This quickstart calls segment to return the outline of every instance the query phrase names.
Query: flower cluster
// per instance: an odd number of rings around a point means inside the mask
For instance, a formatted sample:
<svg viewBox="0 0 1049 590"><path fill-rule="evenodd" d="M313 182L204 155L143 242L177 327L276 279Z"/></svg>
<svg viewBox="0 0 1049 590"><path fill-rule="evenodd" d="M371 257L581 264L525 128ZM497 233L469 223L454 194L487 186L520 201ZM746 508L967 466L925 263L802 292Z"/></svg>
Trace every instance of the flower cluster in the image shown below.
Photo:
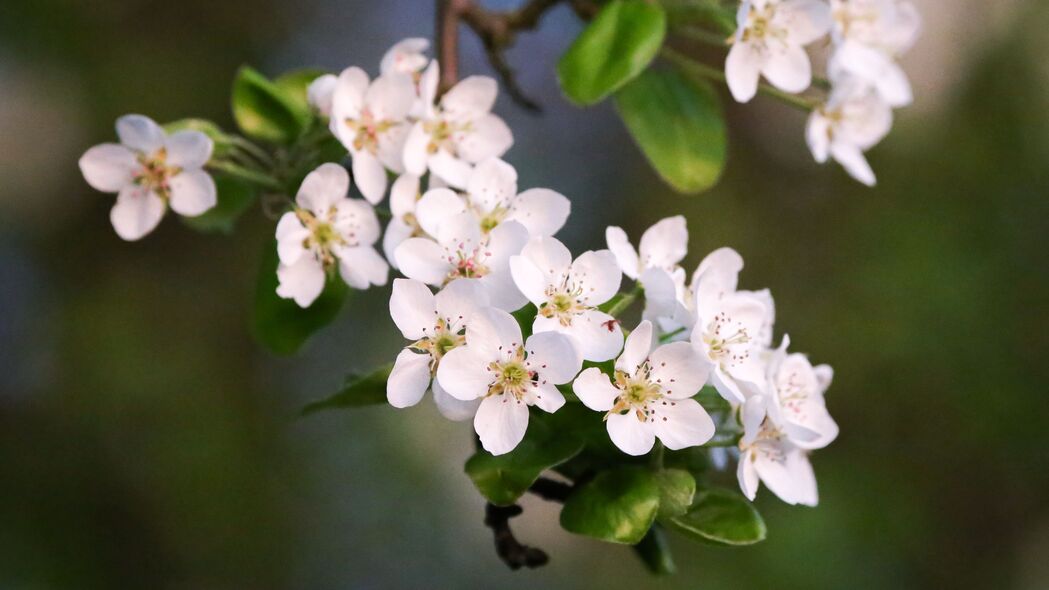
<svg viewBox="0 0 1049 590"><path fill-rule="evenodd" d="M874 185L876 178L863 154L887 135L892 125L894 108L908 105L913 100L910 83L896 60L915 43L921 26L919 14L912 3L905 0L816 0L744 0L737 14L738 25L726 62L725 71L729 88L738 102L747 102L756 94L761 76L780 91L799 94L812 84L812 66L805 47L829 35L832 49L827 68L830 90L828 99L811 113L807 126L807 142L816 160L822 164L832 157L857 180L867 185Z"/></svg>

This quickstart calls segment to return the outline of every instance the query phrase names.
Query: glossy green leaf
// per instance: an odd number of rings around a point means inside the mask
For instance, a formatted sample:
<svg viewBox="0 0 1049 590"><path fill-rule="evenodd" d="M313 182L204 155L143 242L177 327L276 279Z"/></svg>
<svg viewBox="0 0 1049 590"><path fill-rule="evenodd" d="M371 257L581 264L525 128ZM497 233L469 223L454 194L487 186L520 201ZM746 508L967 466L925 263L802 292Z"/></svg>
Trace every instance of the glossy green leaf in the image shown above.
<svg viewBox="0 0 1049 590"><path fill-rule="evenodd" d="M766 536L766 527L764 521L751 502L738 493L721 489L708 489L698 493L691 509L685 514L670 521L676 529L697 540L723 545L748 545L763 541Z"/></svg>
<svg viewBox="0 0 1049 590"><path fill-rule="evenodd" d="M650 64L662 45L666 32L666 17L663 9L659 4L642 0L614 0L607 4L577 38L559 61L557 71L562 90L569 99L580 105L594 104L607 97L639 74Z"/></svg>
<svg viewBox="0 0 1049 590"><path fill-rule="evenodd" d="M182 217L185 224L198 231L212 233L231 233L237 220L254 202L258 195L257 189L247 183L219 174L213 174L217 191L217 205L200 216L192 217Z"/></svg>
<svg viewBox="0 0 1049 590"><path fill-rule="evenodd" d="M387 403L386 388L387 383L392 367L392 363L381 367L366 375L352 375L347 378L344 386L339 392L329 397L309 404L302 409L302 415L307 415L324 410L359 407L372 405L383 404Z"/></svg>
<svg viewBox="0 0 1049 590"><path fill-rule="evenodd" d="M658 518L663 519L684 515L692 504L696 489L695 479L689 472L678 469L666 469L656 474L657 483L659 487L660 499Z"/></svg>
<svg viewBox="0 0 1049 590"><path fill-rule="evenodd" d="M641 541L632 548L649 571L656 575L670 575L676 573L676 569L665 530L658 523L653 525Z"/></svg>
<svg viewBox="0 0 1049 590"><path fill-rule="evenodd" d="M642 540L656 518L660 501L659 487L653 472L642 467L624 467L599 473L594 479L576 488L566 501L560 517L562 527L571 532L614 543L635 544Z"/></svg>
<svg viewBox="0 0 1049 590"><path fill-rule="evenodd" d="M294 98L289 97L289 93L250 67L243 66L238 72L233 84L232 97L232 108L235 121L241 130L247 135L255 139L276 143L290 143L296 139L309 127L312 117L310 110L299 101Z"/></svg>
<svg viewBox="0 0 1049 590"><path fill-rule="evenodd" d="M527 491L543 471L565 462L581 451L583 443L557 420L552 416L537 410L530 414L530 423L524 439L512 452L496 457L483 450L479 450L466 462L465 471L482 495L492 503L498 505L511 505Z"/></svg>
<svg viewBox="0 0 1049 590"><path fill-rule="evenodd" d="M635 141L658 174L677 191L687 193L701 192L716 184L724 167L726 156L726 135L724 119L715 93L706 82L691 79L674 70L661 71L649 70L618 92L615 101L619 113Z"/></svg>
<svg viewBox="0 0 1049 590"><path fill-rule="evenodd" d="M220 158L226 156L233 150L233 142L231 137L222 130L219 126L212 122L204 119L194 118L187 118L165 124L163 128L169 134L184 130L192 130L201 132L208 136L213 142L214 146L212 158Z"/></svg>
<svg viewBox="0 0 1049 590"><path fill-rule="evenodd" d="M275 241L271 241L266 251L258 280L254 309L253 332L256 338L274 353L281 355L291 355L298 351L310 336L333 321L343 306L349 290L340 277L336 276L329 279L322 294L307 308L300 308L293 300L280 298L276 293L278 282L276 272L278 261Z"/></svg>
<svg viewBox="0 0 1049 590"><path fill-rule="evenodd" d="M328 73L323 70L315 68L302 68L285 73L273 80L274 85L281 90L286 100L294 104L296 108L309 112L311 108L308 101L308 86L319 77Z"/></svg>

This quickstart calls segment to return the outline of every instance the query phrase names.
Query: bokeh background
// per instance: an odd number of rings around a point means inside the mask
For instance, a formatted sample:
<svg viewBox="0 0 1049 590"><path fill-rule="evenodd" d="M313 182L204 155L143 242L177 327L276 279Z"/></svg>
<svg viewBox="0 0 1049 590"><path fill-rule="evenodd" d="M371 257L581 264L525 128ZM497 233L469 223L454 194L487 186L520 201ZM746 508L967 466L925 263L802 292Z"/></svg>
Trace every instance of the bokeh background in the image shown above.
<svg viewBox="0 0 1049 590"><path fill-rule="evenodd" d="M80 178L75 161L88 146L112 139L112 121L125 112L141 112L163 121L195 115L230 126L227 88L237 66L248 62L271 74L310 64L335 70L352 63L374 71L385 48L404 36L431 36L433 3L420 1L3 0L0 23L0 588L642 588L1049 588L1049 362L1049 61L1049 5L1017 0L921 0L927 32L904 62L916 85L917 104L899 113L895 132L870 154L881 184L872 191L850 181L839 168L815 166L803 143L803 115L768 99L729 109L732 150L724 181L708 194L686 198L667 191L642 159L609 105L580 111L560 99L552 67L581 25L565 6L555 10L510 53L524 87L547 108L536 118L501 97L498 107L518 139L509 156L527 186L550 186L571 197L575 213L562 237L574 249L602 247L604 225L621 224L634 236L662 216L685 211L691 232L690 266L715 247L731 244L748 260L741 282L749 288L771 287L780 308L778 330L837 373L827 402L843 429L837 443L813 456L822 495L818 509L788 507L763 491L757 500L771 531L765 543L744 550L705 547L674 539L680 574L660 581L647 575L628 550L561 532L554 508L529 499L515 529L553 555L549 567L512 573L495 557L479 498L460 469L472 446L469 426L442 421L429 402L405 412L382 407L296 419L301 404L335 390L346 373L392 358L401 344L386 313L384 290L358 295L340 319L295 359L274 359L251 340L247 326L257 267L272 226L257 209L246 215L234 236L198 235L171 218L141 244L122 243L108 225L109 196L95 193ZM475 38L463 35L463 71L489 74Z"/></svg>

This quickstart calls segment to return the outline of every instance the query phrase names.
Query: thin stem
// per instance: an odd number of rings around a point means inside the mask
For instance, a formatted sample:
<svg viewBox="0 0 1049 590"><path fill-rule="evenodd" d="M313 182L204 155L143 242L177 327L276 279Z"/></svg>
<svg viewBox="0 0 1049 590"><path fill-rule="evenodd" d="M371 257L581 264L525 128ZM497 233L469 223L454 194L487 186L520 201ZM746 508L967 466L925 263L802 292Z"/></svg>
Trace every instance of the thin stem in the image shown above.
<svg viewBox="0 0 1049 590"><path fill-rule="evenodd" d="M233 134L230 138L233 145L254 158L260 163L268 167L272 168L275 162L271 155L262 148L245 138Z"/></svg>
<svg viewBox="0 0 1049 590"><path fill-rule="evenodd" d="M436 50L440 67L440 79L437 93L442 94L453 86L458 81L459 59L458 51L459 31L459 20L464 5L469 4L470 0L437 0L436 21Z"/></svg>
<svg viewBox="0 0 1049 590"><path fill-rule="evenodd" d="M726 84L726 74L721 70L694 60L683 54L669 47L665 47L660 50L660 56L676 65L690 74L714 80ZM805 111L810 111L816 108L817 104L810 99L784 92L762 82L758 89L761 93L779 100L789 105Z"/></svg>
<svg viewBox="0 0 1049 590"><path fill-rule="evenodd" d="M662 335L659 340L661 344L668 342L678 335L686 331L686 327L681 327Z"/></svg>
<svg viewBox="0 0 1049 590"><path fill-rule="evenodd" d="M522 514L522 509L519 505L502 506L486 503L484 524L492 529L496 551L501 560L514 571L522 567L535 568L544 565L549 561L547 554L539 549L522 544L515 537L509 525L509 519Z"/></svg>
<svg viewBox="0 0 1049 590"><path fill-rule="evenodd" d="M683 38L719 47L726 47L728 44L728 38L724 35L691 25L687 25L674 29L672 33Z"/></svg>
<svg viewBox="0 0 1049 590"><path fill-rule="evenodd" d="M223 173L229 176L266 188L274 190L282 190L283 186L274 178L266 174L248 169L231 162L225 161L211 161L206 166L211 170Z"/></svg>
<svg viewBox="0 0 1049 590"><path fill-rule="evenodd" d="M611 306L606 312L613 317L617 318L632 305L643 291L640 283L636 283L634 289L629 292L622 293L622 297Z"/></svg>

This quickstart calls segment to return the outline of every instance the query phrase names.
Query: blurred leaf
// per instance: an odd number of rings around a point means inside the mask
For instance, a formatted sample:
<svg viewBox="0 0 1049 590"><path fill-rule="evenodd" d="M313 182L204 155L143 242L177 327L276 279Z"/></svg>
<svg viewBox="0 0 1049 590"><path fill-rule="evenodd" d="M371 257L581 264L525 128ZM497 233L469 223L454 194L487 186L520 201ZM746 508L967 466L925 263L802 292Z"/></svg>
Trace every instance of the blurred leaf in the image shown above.
<svg viewBox="0 0 1049 590"><path fill-rule="evenodd" d="M273 352L280 355L291 355L298 351L313 333L331 323L341 310L349 290L343 281L337 276L329 279L321 295L307 308L300 308L292 299L283 299L276 294L278 283L276 271L279 262L275 241L271 241L266 251L258 280L253 319L253 333L258 340Z"/></svg>
<svg viewBox="0 0 1049 590"><path fill-rule="evenodd" d="M196 118L187 118L165 124L163 128L169 134L184 130L193 130L201 132L208 136L214 143L213 157L223 157L229 154L233 149L233 142L229 135L224 132L219 126L212 122L204 119Z"/></svg>
<svg viewBox="0 0 1049 590"><path fill-rule="evenodd" d="M661 47L666 31L666 16L660 5L640 0L614 0L607 4L577 38L560 60L557 67L558 77L563 91L570 100L580 105L590 105L600 101L635 77L647 67Z"/></svg>
<svg viewBox="0 0 1049 590"><path fill-rule="evenodd" d="M233 84L232 97L232 107L234 118L242 131L250 137L268 142L289 144L297 139L310 124L313 114L286 90L281 88L250 67L243 66L238 72Z"/></svg>
<svg viewBox="0 0 1049 590"><path fill-rule="evenodd" d="M500 456L494 456L483 450L479 450L466 462L465 471L485 498L495 505L510 505L526 492L543 471L567 461L580 452L584 443L565 429L559 427L558 421L552 418L557 414L546 414L542 412L533 412L530 417L529 427L522 442L511 452Z"/></svg>
<svg viewBox="0 0 1049 590"><path fill-rule="evenodd" d="M284 97L298 108L305 111L310 112L311 108L308 101L307 92L309 86L314 80L329 72L316 68L302 68L285 73L275 79L272 83L283 92Z"/></svg>
<svg viewBox="0 0 1049 590"><path fill-rule="evenodd" d="M303 408L301 414L305 416L320 411L332 409L360 407L364 406L382 404L387 403L386 386L393 364L386 364L365 375L352 375L347 378L344 386L339 392L327 398L310 403Z"/></svg>
<svg viewBox="0 0 1049 590"><path fill-rule="evenodd" d="M706 82L690 79L678 72L648 70L617 93L615 102L618 111L635 141L659 175L678 192L696 193L712 187L720 177L726 159L726 136L724 120L715 94Z"/></svg>
<svg viewBox="0 0 1049 590"><path fill-rule="evenodd" d="M691 509L685 514L670 521L678 530L697 540L723 545L748 545L763 541L766 536L766 527L764 521L751 502L738 493L721 489L709 489L699 492Z"/></svg>
<svg viewBox="0 0 1049 590"><path fill-rule="evenodd" d="M217 205L200 216L192 217L181 217L185 224L198 231L210 233L231 233L237 220L253 203L259 192L252 186L242 181L219 174L213 174L217 191Z"/></svg>
<svg viewBox="0 0 1049 590"><path fill-rule="evenodd" d="M675 573L676 569L666 534L663 528L658 523L653 525L644 537L633 549L650 572L656 575L670 575Z"/></svg>
<svg viewBox="0 0 1049 590"><path fill-rule="evenodd" d="M571 532L615 543L635 544L642 540L656 518L660 503L659 490L654 473L642 467L624 467L601 472L592 480L576 488L566 501L560 517L562 527Z"/></svg>
<svg viewBox="0 0 1049 590"><path fill-rule="evenodd" d="M534 320L538 313L537 307L533 303L529 303L512 313L512 315L522 329L522 336L525 340L532 335Z"/></svg>
<svg viewBox="0 0 1049 590"><path fill-rule="evenodd" d="M737 29L735 5L731 6L725 5L719 0L664 0L663 5L666 10L671 27L682 25L697 25L707 28L717 30L727 37Z"/></svg>
<svg viewBox="0 0 1049 590"><path fill-rule="evenodd" d="M659 487L660 500L658 518L663 519L684 515L692 504L696 489L696 482L692 475L686 471L678 469L666 469L656 474L656 480Z"/></svg>

